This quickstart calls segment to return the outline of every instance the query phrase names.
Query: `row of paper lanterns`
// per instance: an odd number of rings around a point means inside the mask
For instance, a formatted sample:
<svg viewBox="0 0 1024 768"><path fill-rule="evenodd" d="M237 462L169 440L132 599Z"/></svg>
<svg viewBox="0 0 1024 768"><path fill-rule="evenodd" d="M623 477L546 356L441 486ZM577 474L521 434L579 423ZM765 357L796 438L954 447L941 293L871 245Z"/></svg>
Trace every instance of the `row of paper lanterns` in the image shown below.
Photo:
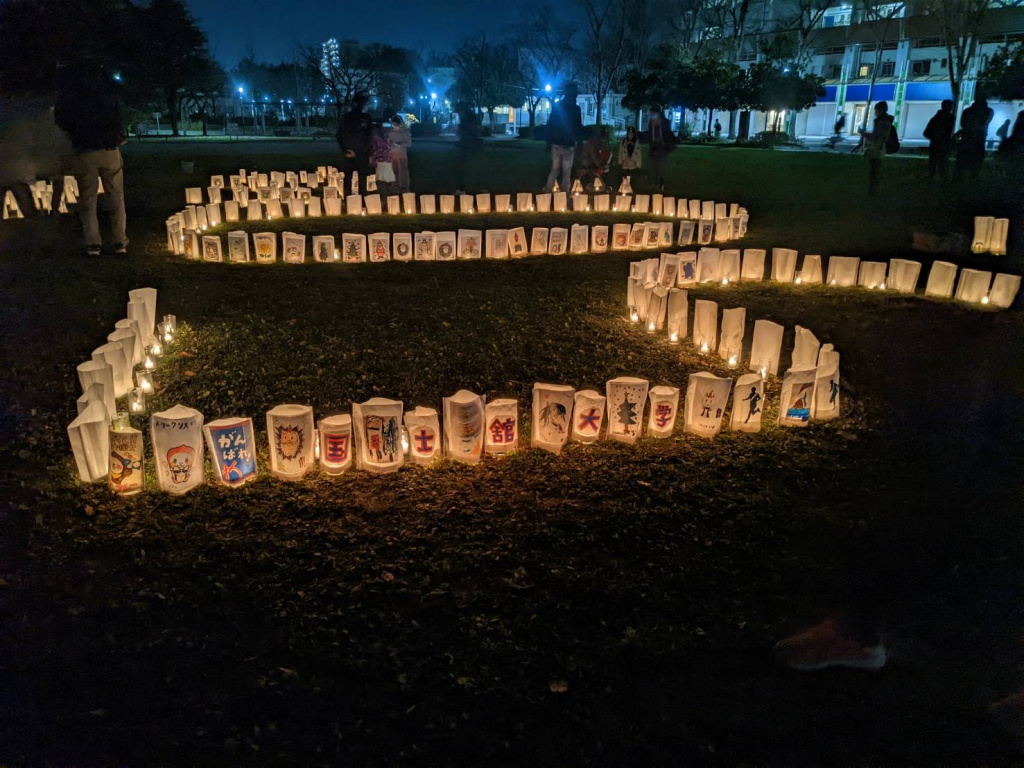
<svg viewBox="0 0 1024 768"><path fill-rule="evenodd" d="M798 252L794 249L772 248L769 279L776 282L799 285L826 285L841 288L858 287L910 295L916 292L922 266L921 262L896 258L887 262L862 260L857 257L833 256L828 259L827 271L823 277L821 255L806 254L797 271ZM708 282L727 285L743 282L757 282L765 279L767 253L766 249L723 249L705 247L696 252L662 254L660 258L631 263L628 303L635 308L634 287L638 285L653 290L659 285L664 289ZM937 260L931 266L924 290L925 297L953 298L966 303L1005 309L1012 305L1021 284L1021 276L999 273L993 277L991 272L966 268L959 270L958 265Z"/></svg>
<svg viewBox="0 0 1024 768"><path fill-rule="evenodd" d="M974 236L972 242L972 251L976 253L991 253L995 255L1006 255L1009 226L1009 219L984 216L975 216L974 221Z"/></svg>
<svg viewBox="0 0 1024 768"><path fill-rule="evenodd" d="M435 408L419 407L406 411L402 402L380 397L352 405L352 413L323 417L315 424L312 406L293 404L280 405L265 413L271 475L284 480L299 480L318 467L327 475L338 475L355 468L378 474L395 472L406 463L425 466L444 456L463 463L476 464L486 455L500 456L520 448L518 400L486 398L465 389L443 399L441 415ZM558 453L569 442L592 443L602 439L632 444L644 434L658 438L672 437L679 414L680 389L670 386L650 386L646 379L621 377L607 381L605 395L593 390L576 391L571 385L534 384L530 446ZM238 487L257 477L256 437L251 417L228 417L205 423L201 412L180 404L150 417L150 434L159 488L173 494L185 493L205 482L204 451L208 451L217 483ZM822 367L789 371L783 382L778 424L805 427L811 419L829 419L839 415L838 352L822 349ZM690 374L682 412L685 432L714 438L721 430L734 380L707 372ZM117 493L131 494L143 490L142 434L136 429L110 431L108 486ZM751 373L736 380L729 428L741 432L760 432L765 403L764 378Z"/></svg>
<svg viewBox="0 0 1024 768"><path fill-rule="evenodd" d="M280 235L280 253L284 263L304 263L307 258L307 245L311 245L311 261L353 263L397 261L452 261L459 259L523 257L527 256L593 253L622 250L636 251L690 245L694 240L695 221L680 221L677 237L673 221L600 225L574 224L569 228L532 227L528 238L525 227L481 230L464 229L444 232L391 233L381 232L369 234L345 233L340 236L340 247L334 235L314 235L309 241L305 234L285 232ZM199 235L192 229L180 230L178 219L172 218L168 223L168 247L177 255L213 262L229 261L235 263L275 263L278 259L278 233L258 232L251 235L241 230L227 232L227 253L220 235ZM712 229L699 231L699 244L711 241Z"/></svg>
<svg viewBox="0 0 1024 768"><path fill-rule="evenodd" d="M35 210L52 214L54 189L53 183L45 179L37 179L28 185L29 193ZM58 212L64 214L68 213L67 205L78 203L79 190L77 180L74 176L64 175L62 193L58 203ZM2 216L3 220L24 218L24 214L13 190L5 190L3 194ZM97 179L98 185L98 194L104 194L102 179Z"/></svg>

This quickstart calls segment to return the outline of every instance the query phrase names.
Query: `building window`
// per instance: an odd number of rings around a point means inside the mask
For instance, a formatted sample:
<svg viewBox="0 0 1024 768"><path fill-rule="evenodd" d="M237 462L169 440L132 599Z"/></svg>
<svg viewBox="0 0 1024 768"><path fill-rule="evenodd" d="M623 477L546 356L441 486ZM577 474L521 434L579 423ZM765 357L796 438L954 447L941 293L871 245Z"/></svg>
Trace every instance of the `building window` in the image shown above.
<svg viewBox="0 0 1024 768"><path fill-rule="evenodd" d="M873 69L873 64L861 64L858 70L858 77L862 78L866 78L871 76Z"/></svg>
<svg viewBox="0 0 1024 768"><path fill-rule="evenodd" d="M822 26L827 28L849 26L851 22L851 7L840 7L827 10L823 18Z"/></svg>
<svg viewBox="0 0 1024 768"><path fill-rule="evenodd" d="M880 75L884 77L890 77L894 75L895 71L895 61L883 61L881 65Z"/></svg>
<svg viewBox="0 0 1024 768"><path fill-rule="evenodd" d="M829 75L831 79L841 79L843 67L842 64L831 64L830 67L830 75Z"/></svg>
<svg viewBox="0 0 1024 768"><path fill-rule="evenodd" d="M919 76L928 75L930 72L931 64L931 60L920 60L912 62L912 75Z"/></svg>

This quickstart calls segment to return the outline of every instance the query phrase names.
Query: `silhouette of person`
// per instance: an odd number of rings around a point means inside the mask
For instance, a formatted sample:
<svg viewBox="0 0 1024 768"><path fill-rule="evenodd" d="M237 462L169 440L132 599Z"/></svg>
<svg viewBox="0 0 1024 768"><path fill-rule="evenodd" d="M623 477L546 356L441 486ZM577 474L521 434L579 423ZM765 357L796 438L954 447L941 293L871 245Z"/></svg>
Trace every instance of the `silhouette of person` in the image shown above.
<svg viewBox="0 0 1024 768"><path fill-rule="evenodd" d="M757 386L752 386L749 395L743 399L743 402L749 402L749 411L744 423L748 423L750 418L754 415L760 412L759 403L763 397L757 392Z"/></svg>

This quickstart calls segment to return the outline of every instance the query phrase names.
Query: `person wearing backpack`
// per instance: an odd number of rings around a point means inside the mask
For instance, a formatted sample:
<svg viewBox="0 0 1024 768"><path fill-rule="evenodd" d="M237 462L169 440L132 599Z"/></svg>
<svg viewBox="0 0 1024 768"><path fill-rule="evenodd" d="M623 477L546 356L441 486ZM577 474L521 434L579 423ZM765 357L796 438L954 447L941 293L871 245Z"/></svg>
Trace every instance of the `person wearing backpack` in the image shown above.
<svg viewBox="0 0 1024 768"><path fill-rule="evenodd" d="M893 154L899 150L900 146L894 126L894 119L888 112L888 104L884 100L874 106L875 121L871 132L861 132L865 146L865 155L869 163L869 197L875 197L881 178L882 160L888 154Z"/></svg>

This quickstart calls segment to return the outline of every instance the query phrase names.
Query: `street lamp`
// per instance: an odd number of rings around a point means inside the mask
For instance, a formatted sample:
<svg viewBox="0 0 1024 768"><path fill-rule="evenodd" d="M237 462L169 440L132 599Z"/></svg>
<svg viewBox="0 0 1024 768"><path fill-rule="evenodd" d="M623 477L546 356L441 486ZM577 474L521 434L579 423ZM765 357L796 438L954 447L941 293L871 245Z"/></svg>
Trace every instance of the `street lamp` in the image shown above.
<svg viewBox="0 0 1024 768"><path fill-rule="evenodd" d="M551 84L546 84L544 88L545 92L550 92L552 91L552 87Z"/></svg>

